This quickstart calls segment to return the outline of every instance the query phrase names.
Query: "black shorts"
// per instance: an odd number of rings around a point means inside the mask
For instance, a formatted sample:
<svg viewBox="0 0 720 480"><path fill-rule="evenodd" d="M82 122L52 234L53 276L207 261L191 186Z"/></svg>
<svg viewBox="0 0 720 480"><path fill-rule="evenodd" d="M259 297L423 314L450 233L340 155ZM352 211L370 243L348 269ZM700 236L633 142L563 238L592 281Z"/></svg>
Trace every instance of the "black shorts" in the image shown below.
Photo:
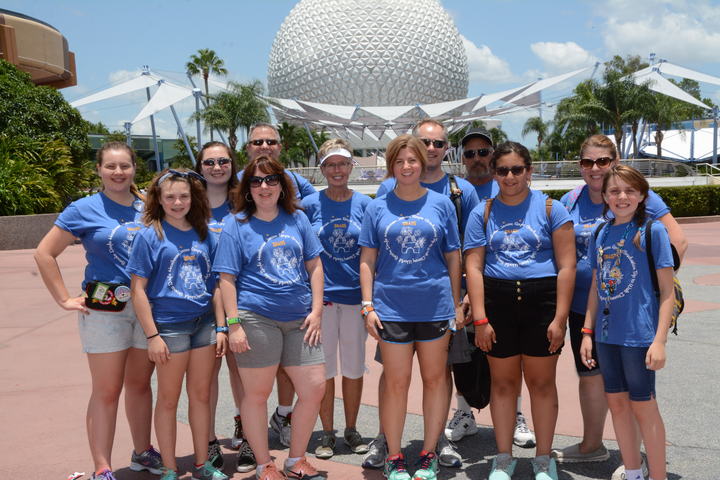
<svg viewBox="0 0 720 480"><path fill-rule="evenodd" d="M446 320L444 321L418 322L396 322L386 321L382 322L383 329L378 328L378 332L382 340L390 343L405 344L417 342L423 342L436 340L444 336L449 331L450 321Z"/></svg>
<svg viewBox="0 0 720 480"><path fill-rule="evenodd" d="M580 354L580 348L583 335L581 331L584 324L585 315L570 311L568 326L569 324L571 346L577 372L579 376L592 376L600 374L599 364L596 345L594 335L591 335L592 341L592 357L595 361L595 368L590 368L581 361Z"/></svg>
<svg viewBox="0 0 720 480"><path fill-rule="evenodd" d="M549 352L550 343L547 338L547 329L554 318L556 310L556 292L557 276L523 280L509 280L485 277L484 281L486 314L495 332L497 342L487 354L492 357L505 358L521 354L536 357L545 357L560 354L561 348L554 353Z"/></svg>

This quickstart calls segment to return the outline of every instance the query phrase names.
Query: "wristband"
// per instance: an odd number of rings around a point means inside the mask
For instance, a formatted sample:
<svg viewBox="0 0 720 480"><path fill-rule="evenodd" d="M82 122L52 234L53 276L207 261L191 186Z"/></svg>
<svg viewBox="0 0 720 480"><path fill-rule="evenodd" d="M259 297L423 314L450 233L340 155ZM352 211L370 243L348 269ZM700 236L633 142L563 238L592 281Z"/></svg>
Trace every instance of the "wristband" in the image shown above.
<svg viewBox="0 0 720 480"><path fill-rule="evenodd" d="M361 301L361 307L369 306L373 306L373 302L371 301Z"/></svg>
<svg viewBox="0 0 720 480"><path fill-rule="evenodd" d="M229 317L227 318L226 319L227 325L229 326L242 323L242 320L238 317Z"/></svg>
<svg viewBox="0 0 720 480"><path fill-rule="evenodd" d="M474 320L473 323L474 326L479 326L484 325L489 323L489 319L486 317L480 320Z"/></svg>
<svg viewBox="0 0 720 480"><path fill-rule="evenodd" d="M369 313L376 310L374 308L372 305L366 305L361 308L361 315L363 319L366 319Z"/></svg>
<svg viewBox="0 0 720 480"><path fill-rule="evenodd" d="M581 329L581 333L583 334L587 334L592 335L594 332L595 331L591 328L586 327L582 327Z"/></svg>
<svg viewBox="0 0 720 480"><path fill-rule="evenodd" d="M215 329L216 333L228 333L229 329L227 326L216 326Z"/></svg>
<svg viewBox="0 0 720 480"><path fill-rule="evenodd" d="M147 341L148 340L160 335L160 333L158 332L154 334L146 337Z"/></svg>

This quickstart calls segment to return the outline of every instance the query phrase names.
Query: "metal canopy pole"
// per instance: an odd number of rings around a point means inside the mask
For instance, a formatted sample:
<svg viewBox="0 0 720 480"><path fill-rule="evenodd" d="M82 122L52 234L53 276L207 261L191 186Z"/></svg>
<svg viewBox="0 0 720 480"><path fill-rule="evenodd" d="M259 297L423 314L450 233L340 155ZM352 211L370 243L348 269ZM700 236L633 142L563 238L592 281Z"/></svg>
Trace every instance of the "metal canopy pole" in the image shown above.
<svg viewBox="0 0 720 480"><path fill-rule="evenodd" d="M318 160L317 155L319 151L318 147L316 143L308 126L307 122L303 122L303 124L308 135L316 155L315 162L315 163L317 167L317 162Z"/></svg>
<svg viewBox="0 0 720 480"><path fill-rule="evenodd" d="M126 122L125 121L124 126L126 137L126 144L130 147L132 148L131 139L131 131L132 123L130 122Z"/></svg>
<svg viewBox="0 0 720 480"><path fill-rule="evenodd" d="M195 160L191 146L185 133L175 109L171 104L170 108L176 122L178 129L179 130L187 151L188 156L194 165Z"/></svg>
<svg viewBox="0 0 720 480"><path fill-rule="evenodd" d="M221 131L217 129L215 129L224 144L225 142L226 146L228 143L225 137ZM199 90L196 85L190 74L187 74L187 76L192 86L193 86L193 90ZM205 108L209 107L205 100L202 96L202 93L200 96L200 100L202 103L204 108ZM198 145L200 145L200 143L198 140ZM211 135L212 133L212 129L211 129ZM198 137L199 139L199 134Z"/></svg>
<svg viewBox="0 0 720 480"><path fill-rule="evenodd" d="M199 113L200 111L200 99L202 94L201 90L197 88L193 88L193 95L195 98L196 123L197 142L198 146L203 145L201 138L201 129Z"/></svg>
<svg viewBox="0 0 720 480"><path fill-rule="evenodd" d="M150 115L151 131L152 131L153 143L155 158L156 171L162 170L162 165L161 167L160 160L159 151L157 139L156 130L154 119L154 115ZM144 65L142 75L150 75L149 65ZM146 92L148 103L151 99L150 88L146 87Z"/></svg>

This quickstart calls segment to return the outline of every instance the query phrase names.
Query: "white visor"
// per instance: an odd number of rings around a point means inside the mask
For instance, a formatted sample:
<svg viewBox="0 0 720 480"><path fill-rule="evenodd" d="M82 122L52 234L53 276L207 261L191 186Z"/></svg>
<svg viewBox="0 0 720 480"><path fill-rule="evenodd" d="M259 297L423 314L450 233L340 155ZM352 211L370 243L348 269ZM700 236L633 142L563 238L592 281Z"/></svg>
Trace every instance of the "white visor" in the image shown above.
<svg viewBox="0 0 720 480"><path fill-rule="evenodd" d="M345 158L351 159L352 163L355 164L352 160L352 153L345 149L339 148L341 149L334 149L330 151L320 159L319 165L322 166L325 161L329 158L333 156L341 156Z"/></svg>

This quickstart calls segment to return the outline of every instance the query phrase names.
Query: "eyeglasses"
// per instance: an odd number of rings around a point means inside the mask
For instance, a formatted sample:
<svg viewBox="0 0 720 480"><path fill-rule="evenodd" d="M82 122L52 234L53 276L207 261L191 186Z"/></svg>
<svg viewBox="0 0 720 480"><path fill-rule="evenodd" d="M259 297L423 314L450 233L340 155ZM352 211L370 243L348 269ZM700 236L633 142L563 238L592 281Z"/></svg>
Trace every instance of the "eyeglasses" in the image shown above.
<svg viewBox="0 0 720 480"><path fill-rule="evenodd" d="M222 166L227 165L231 163L231 158L221 157L219 158L208 158L201 161L202 165L208 167L214 167L217 163L217 165Z"/></svg>
<svg viewBox="0 0 720 480"><path fill-rule="evenodd" d="M180 171L169 169L168 172L161 176L158 180L157 185L161 184L166 180L172 177L178 177L187 179L192 178L198 180L205 186L207 185L206 179L201 175L196 172L191 170L185 171Z"/></svg>
<svg viewBox="0 0 720 480"><path fill-rule="evenodd" d="M249 143L255 146L262 146L264 142L265 144L269 146L274 146L279 144L279 140L275 139L256 139L254 140L250 140Z"/></svg>
<svg viewBox="0 0 720 480"><path fill-rule="evenodd" d="M273 174L264 177L254 176L250 177L249 181L251 188L259 188L264 181L268 187L279 185L280 179L280 174Z"/></svg>
<svg viewBox="0 0 720 480"><path fill-rule="evenodd" d="M435 148L439 149L444 147L447 143L447 141L443 140L433 140L425 138L421 138L420 140L424 143L427 148L431 145Z"/></svg>
<svg viewBox="0 0 720 480"><path fill-rule="evenodd" d="M528 167L523 165L518 167L517 165L510 167L495 167L495 174L499 176L504 177L511 173L515 176L519 176L519 175L523 174Z"/></svg>
<svg viewBox="0 0 720 480"><path fill-rule="evenodd" d="M580 159L580 164L582 168L589 169L593 168L593 166L597 164L598 167L604 167L610 164L615 158L609 157L602 157L594 160L593 159L585 158Z"/></svg>
<svg viewBox="0 0 720 480"><path fill-rule="evenodd" d="M486 157L492 153L493 153L493 149L489 148L480 148L482 149L470 150L465 150L463 153L464 158L469 159L473 159L476 155L479 157Z"/></svg>

